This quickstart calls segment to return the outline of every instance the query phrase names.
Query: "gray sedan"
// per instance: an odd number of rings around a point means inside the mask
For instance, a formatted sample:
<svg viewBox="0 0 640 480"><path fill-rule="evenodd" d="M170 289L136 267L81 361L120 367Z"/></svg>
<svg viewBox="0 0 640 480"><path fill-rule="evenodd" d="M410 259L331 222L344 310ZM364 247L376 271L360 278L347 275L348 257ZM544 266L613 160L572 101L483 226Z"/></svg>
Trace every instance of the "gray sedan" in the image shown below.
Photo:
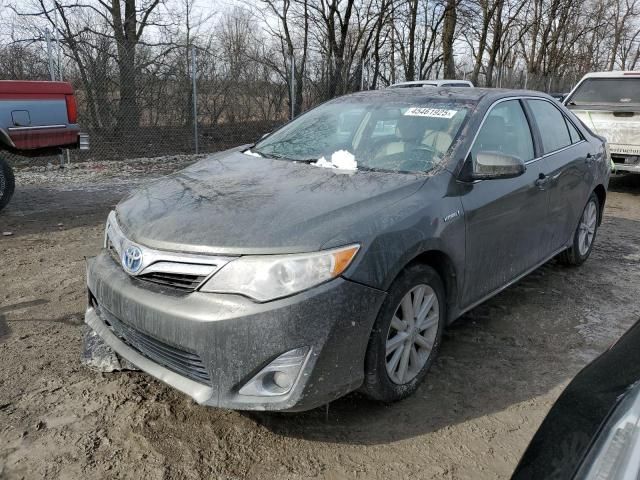
<svg viewBox="0 0 640 480"><path fill-rule="evenodd" d="M583 125L574 115L547 95L520 90L435 89L390 89L340 97L310 111L257 142L214 155L132 193L108 217L103 251L87 263L89 305L85 321L119 356L205 405L235 409L304 410L319 406L357 389L380 402L397 401L417 391L439 349L444 328L458 317L554 257L569 265L579 265L589 257L602 216L611 167L606 142Z"/></svg>

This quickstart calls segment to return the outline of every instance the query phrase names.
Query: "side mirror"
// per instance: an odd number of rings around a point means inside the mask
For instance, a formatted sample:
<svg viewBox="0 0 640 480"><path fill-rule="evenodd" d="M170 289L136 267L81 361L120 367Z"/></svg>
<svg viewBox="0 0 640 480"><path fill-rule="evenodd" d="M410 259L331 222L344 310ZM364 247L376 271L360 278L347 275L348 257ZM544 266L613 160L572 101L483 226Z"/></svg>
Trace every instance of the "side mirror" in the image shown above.
<svg viewBox="0 0 640 480"><path fill-rule="evenodd" d="M473 167L472 177L477 180L482 179L514 178L521 175L525 172L526 168L524 161L518 157L499 152L487 151L482 152L477 152Z"/></svg>

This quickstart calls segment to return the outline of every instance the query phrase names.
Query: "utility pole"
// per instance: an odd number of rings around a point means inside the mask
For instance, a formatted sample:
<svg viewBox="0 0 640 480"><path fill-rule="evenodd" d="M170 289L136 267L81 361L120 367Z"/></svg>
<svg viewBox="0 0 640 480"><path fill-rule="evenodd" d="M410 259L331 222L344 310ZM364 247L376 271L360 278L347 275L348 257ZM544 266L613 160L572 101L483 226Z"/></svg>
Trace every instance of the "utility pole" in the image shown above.
<svg viewBox="0 0 640 480"><path fill-rule="evenodd" d="M47 46L47 52L49 69L50 79L51 81L55 81L55 77L54 62L51 41L51 35L50 31L47 27L45 30L45 38Z"/></svg>
<svg viewBox="0 0 640 480"><path fill-rule="evenodd" d="M290 77L290 89L291 107L291 111L290 116L292 121L295 116L295 58L293 53L290 58L290 70L291 68Z"/></svg>
<svg viewBox="0 0 640 480"><path fill-rule="evenodd" d="M192 85L193 107L194 138L194 142L195 152L197 155L199 153L198 132L197 99L197 91L196 72L197 64L196 60L196 56L197 50L194 44L192 47Z"/></svg>

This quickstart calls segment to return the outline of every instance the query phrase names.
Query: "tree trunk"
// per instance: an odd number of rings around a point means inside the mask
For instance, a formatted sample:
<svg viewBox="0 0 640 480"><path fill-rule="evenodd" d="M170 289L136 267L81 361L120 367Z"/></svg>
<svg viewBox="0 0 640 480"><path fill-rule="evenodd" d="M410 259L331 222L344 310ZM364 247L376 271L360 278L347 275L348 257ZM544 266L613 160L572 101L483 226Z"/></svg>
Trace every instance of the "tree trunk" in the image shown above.
<svg viewBox="0 0 640 480"><path fill-rule="evenodd" d="M135 129L139 126L139 117L140 115L137 102L137 80L135 60L135 46L128 45L121 49L121 53L118 59L118 64L120 84L120 99L118 117L118 129L126 131L131 131Z"/></svg>
<svg viewBox="0 0 640 480"><path fill-rule="evenodd" d="M478 46L478 51L475 62L473 71L470 80L474 85L478 85L478 80L485 50L489 26L494 9L489 10L488 0L481 0L482 16L483 14L481 33Z"/></svg>
<svg viewBox="0 0 640 480"><path fill-rule="evenodd" d="M405 63L405 81L411 81L415 80L416 65L415 50L415 37L417 21L418 0L409 0L409 28L408 37L409 45L408 54Z"/></svg>
<svg viewBox="0 0 640 480"><path fill-rule="evenodd" d="M497 56L501 46L503 30L502 13L504 2L504 0L496 0L497 4L495 11L495 22L492 42L489 53L489 59L486 74L486 86L491 87L494 85L493 80L493 72L495 68Z"/></svg>
<svg viewBox="0 0 640 480"><path fill-rule="evenodd" d="M138 40L136 9L135 0L125 0L125 11L123 20L121 9L120 0L112 0L112 7L111 12L113 20L115 37L117 44L118 57L117 59L119 75L120 98L118 116L117 129L122 132L130 132L138 128L140 114L137 102L137 81L136 58L136 47Z"/></svg>
<svg viewBox="0 0 640 480"><path fill-rule="evenodd" d="M456 75L455 68L455 64L453 52L453 48L457 18L457 9L456 0L447 0L447 6L444 14L442 47L443 51L444 77L448 79L454 79Z"/></svg>

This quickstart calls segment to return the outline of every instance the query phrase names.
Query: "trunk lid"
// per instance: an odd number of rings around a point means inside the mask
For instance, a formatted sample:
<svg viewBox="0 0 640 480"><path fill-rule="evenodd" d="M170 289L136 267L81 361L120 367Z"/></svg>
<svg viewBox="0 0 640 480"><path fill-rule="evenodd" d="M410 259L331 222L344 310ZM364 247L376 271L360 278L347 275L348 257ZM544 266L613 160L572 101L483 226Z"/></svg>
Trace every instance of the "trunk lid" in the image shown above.
<svg viewBox="0 0 640 480"><path fill-rule="evenodd" d="M611 153L615 153L629 155L640 155L640 107L634 110L627 107L624 110L616 109L613 105L606 108L599 106L598 109L572 108L573 113L597 134L606 138L610 146Z"/></svg>

